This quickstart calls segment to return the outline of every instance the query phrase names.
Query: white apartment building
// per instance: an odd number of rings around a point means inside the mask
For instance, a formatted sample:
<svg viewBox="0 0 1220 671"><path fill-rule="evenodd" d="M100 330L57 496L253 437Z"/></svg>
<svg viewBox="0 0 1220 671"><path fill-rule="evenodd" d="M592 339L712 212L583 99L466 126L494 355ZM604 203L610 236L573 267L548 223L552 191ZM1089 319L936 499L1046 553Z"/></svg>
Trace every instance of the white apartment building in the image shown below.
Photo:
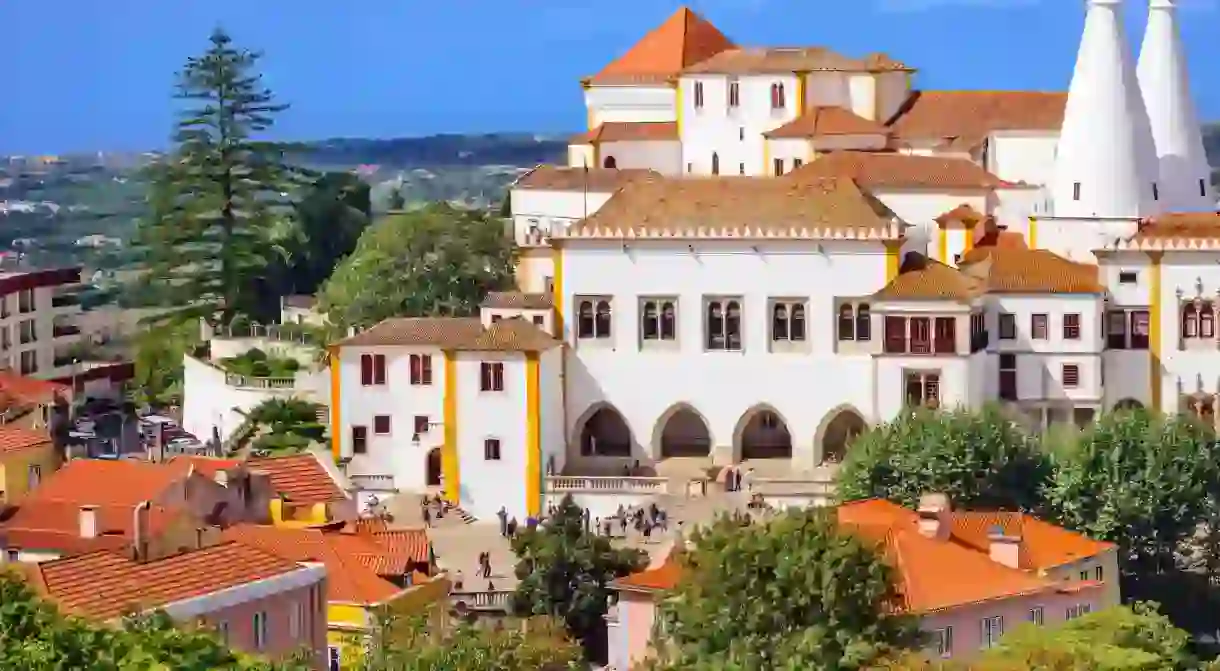
<svg viewBox="0 0 1220 671"><path fill-rule="evenodd" d="M81 281L81 268L70 268L0 272L0 366L24 375L44 379L66 379L84 372L79 361L74 363L72 350L81 340L80 330L75 323L75 316L81 311L77 295Z"/></svg>
<svg viewBox="0 0 1220 671"><path fill-rule="evenodd" d="M568 167L541 167L519 179L512 192L514 234L522 250L518 294L492 295L479 319L391 320L340 343L332 353L332 435L350 474L389 478L400 492L436 486L478 518L504 507L520 519L544 510L548 473L572 475L737 464L801 480L832 467L866 426L891 419L909 404L973 407L1000 401L1035 427L1088 422L1100 410L1139 405L1215 418L1220 385L1220 226L1177 36L1173 0L1151 0L1149 27L1137 69L1121 27L1122 0L1088 0L1080 51L1068 93L913 90L913 69L881 53L852 59L821 48L742 48L684 8L600 73L584 81L590 128L571 142Z"/></svg>

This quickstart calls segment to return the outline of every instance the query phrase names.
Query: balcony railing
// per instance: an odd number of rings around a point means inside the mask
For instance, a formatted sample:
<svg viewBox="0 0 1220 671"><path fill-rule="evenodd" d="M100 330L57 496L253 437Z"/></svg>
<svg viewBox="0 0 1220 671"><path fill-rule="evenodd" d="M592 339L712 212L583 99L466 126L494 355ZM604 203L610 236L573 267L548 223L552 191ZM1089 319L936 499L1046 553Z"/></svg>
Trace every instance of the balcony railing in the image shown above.
<svg viewBox="0 0 1220 671"><path fill-rule="evenodd" d="M512 591L496 591L451 591L449 595L450 603L455 606L463 603L467 609L478 611L508 611Z"/></svg>
<svg viewBox="0 0 1220 671"><path fill-rule="evenodd" d="M388 491L396 491L394 484L394 478L392 475L380 474L363 474L361 475L348 475L348 479L356 490Z"/></svg>
<svg viewBox="0 0 1220 671"><path fill-rule="evenodd" d="M659 477L643 477L617 476L605 477L583 476L548 476L545 481L548 493L582 492L601 493L662 493L666 491L668 479Z"/></svg>
<svg viewBox="0 0 1220 671"><path fill-rule="evenodd" d="M63 337L79 335L81 331L80 328L74 325L63 325L55 324L52 329L53 337Z"/></svg>
<svg viewBox="0 0 1220 671"><path fill-rule="evenodd" d="M297 381L292 377L259 377L249 376L231 373L226 373L225 381L228 386L244 388L265 389L293 389Z"/></svg>

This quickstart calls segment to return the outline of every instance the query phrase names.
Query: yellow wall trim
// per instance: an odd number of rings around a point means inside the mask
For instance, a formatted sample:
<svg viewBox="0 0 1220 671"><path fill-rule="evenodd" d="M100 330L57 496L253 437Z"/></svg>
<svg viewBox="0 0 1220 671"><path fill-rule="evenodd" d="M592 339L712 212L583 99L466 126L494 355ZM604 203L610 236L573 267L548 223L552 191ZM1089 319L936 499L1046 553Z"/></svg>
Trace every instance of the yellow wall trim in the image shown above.
<svg viewBox="0 0 1220 671"><path fill-rule="evenodd" d="M456 505L460 505L460 472L458 456L457 391L457 377L456 354L451 351L445 351L444 356L443 434L444 442L441 455L444 492L445 499Z"/></svg>
<svg viewBox="0 0 1220 671"><path fill-rule="evenodd" d="M797 72L796 89L797 115L801 116L805 114L807 109L806 96L806 89L808 72Z"/></svg>
<svg viewBox="0 0 1220 671"><path fill-rule="evenodd" d="M554 313L553 318L555 331L554 336L561 341L566 341L565 335L564 304L564 275L563 252L562 248L557 241L552 240L552 281L553 289L552 294L553 309Z"/></svg>
<svg viewBox="0 0 1220 671"><path fill-rule="evenodd" d="M769 140L764 137L763 140L763 162L761 174L765 176L775 176L774 172L771 168L770 151Z"/></svg>
<svg viewBox="0 0 1220 671"><path fill-rule="evenodd" d="M1037 238L1038 222L1036 217L1030 217L1029 220L1027 246L1031 249L1037 249Z"/></svg>
<svg viewBox="0 0 1220 671"><path fill-rule="evenodd" d="M592 165L589 167L598 168L602 167L601 163L602 159L601 160L600 144L597 140L591 143L592 151Z"/></svg>
<svg viewBox="0 0 1220 671"><path fill-rule="evenodd" d="M892 281L898 276L900 268L902 241L898 240L895 241L888 241L885 243L886 251L886 284Z"/></svg>
<svg viewBox="0 0 1220 671"><path fill-rule="evenodd" d="M540 432L540 369L539 354L535 352L526 353L526 473L526 493L527 515L537 518L541 515L542 471L541 437Z"/></svg>
<svg viewBox="0 0 1220 671"><path fill-rule="evenodd" d="M342 456L341 448L342 428L340 408L341 392L340 386L341 382L340 347L332 346L329 350L330 384L330 425L332 455L337 462Z"/></svg>
<svg viewBox="0 0 1220 671"><path fill-rule="evenodd" d="M683 130L683 98L682 89L680 81L675 81L673 85L675 90L675 103L676 125L679 138L681 138Z"/></svg>
<svg viewBox="0 0 1220 671"><path fill-rule="evenodd" d="M937 229L937 260L942 263L949 264L948 257L948 240L949 234L945 227L942 226Z"/></svg>
<svg viewBox="0 0 1220 671"><path fill-rule="evenodd" d="M966 226L964 230L965 237L964 242L963 253L970 251L974 247L975 239L975 225Z"/></svg>
<svg viewBox="0 0 1220 671"><path fill-rule="evenodd" d="M1164 410L1162 403L1161 343L1162 329L1162 252L1147 252L1151 262L1149 325L1150 395L1152 408L1157 411Z"/></svg>

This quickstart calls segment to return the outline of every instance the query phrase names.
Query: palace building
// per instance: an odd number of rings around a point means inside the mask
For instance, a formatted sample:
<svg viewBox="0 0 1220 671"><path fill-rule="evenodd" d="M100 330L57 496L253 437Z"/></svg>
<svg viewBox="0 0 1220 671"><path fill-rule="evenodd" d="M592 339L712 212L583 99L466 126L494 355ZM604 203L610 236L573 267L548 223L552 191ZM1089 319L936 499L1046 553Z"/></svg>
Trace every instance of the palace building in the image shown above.
<svg viewBox="0 0 1220 671"><path fill-rule="evenodd" d="M1154 0L1137 64L1123 29L1121 0L1088 0L1078 58L1067 92L919 90L915 68L886 54L842 55L821 47L743 47L689 9L680 10L599 72L583 81L589 129L571 140L567 166L541 166L520 177L511 192L513 231L521 251L518 293L491 295L479 319L392 319L332 347L330 385L333 449L352 479L399 491L438 489L472 516L491 519L502 505L518 519L537 515L578 476L650 473L675 479L729 463L792 482L829 477L856 434L914 404L971 408L998 401L1035 428L1090 421L1096 413L1126 405L1215 416L1220 383L1220 221L1189 86L1172 0ZM624 477L615 487L626 496L660 485Z"/></svg>

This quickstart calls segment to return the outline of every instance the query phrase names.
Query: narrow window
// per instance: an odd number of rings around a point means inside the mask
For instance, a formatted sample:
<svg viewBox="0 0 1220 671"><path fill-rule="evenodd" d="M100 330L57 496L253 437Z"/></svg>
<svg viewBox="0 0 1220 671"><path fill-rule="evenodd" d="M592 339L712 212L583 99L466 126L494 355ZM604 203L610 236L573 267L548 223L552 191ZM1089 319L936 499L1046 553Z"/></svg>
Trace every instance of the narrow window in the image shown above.
<svg viewBox="0 0 1220 671"><path fill-rule="evenodd" d="M838 321L838 341L851 341L855 340L856 315L855 315L852 304L845 303L839 306Z"/></svg>
<svg viewBox="0 0 1220 671"><path fill-rule="evenodd" d="M641 321L642 337L645 340L654 340L659 339L660 330L659 327L659 317L657 303L653 301L646 301L643 306Z"/></svg>
<svg viewBox="0 0 1220 671"><path fill-rule="evenodd" d="M793 169L795 170L799 168L803 165L803 160L800 158L793 158Z"/></svg>
<svg viewBox="0 0 1220 671"><path fill-rule="evenodd" d="M803 304L794 304L791 309L790 326L790 339L793 341L804 341L806 337L805 312L805 308Z"/></svg>
<svg viewBox="0 0 1220 671"><path fill-rule="evenodd" d="M1134 350L1145 350L1149 349L1149 343L1150 321L1149 312L1145 310L1137 310L1131 312L1130 321L1130 348Z"/></svg>
<svg viewBox="0 0 1220 671"><path fill-rule="evenodd" d="M999 338L1002 340L1012 340L1016 338L1016 322L1015 315L1010 313L1001 313L999 316Z"/></svg>
<svg viewBox="0 0 1220 671"><path fill-rule="evenodd" d="M261 611L254 614L253 618L254 632L254 646L256 650L261 650L266 646L268 634L267 625L267 617L266 613Z"/></svg>
<svg viewBox="0 0 1220 671"><path fill-rule="evenodd" d="M501 445L499 439L491 438L487 438L484 445L485 451L485 460L492 461L496 461L501 460Z"/></svg>
<svg viewBox="0 0 1220 671"><path fill-rule="evenodd" d="M1080 314L1076 313L1064 314L1063 321L1063 338L1069 340L1079 340L1081 336Z"/></svg>
<svg viewBox="0 0 1220 671"><path fill-rule="evenodd" d="M1064 388L1078 388L1080 380L1080 373L1078 365L1074 364L1064 364L1062 368L1062 379Z"/></svg>
<svg viewBox="0 0 1220 671"><path fill-rule="evenodd" d="M739 163L739 175L745 175L745 164L743 163Z"/></svg>
<svg viewBox="0 0 1220 671"><path fill-rule="evenodd" d="M900 354L906 353L907 349L907 339L906 335L907 323L907 318L896 316L885 316L884 323L885 353Z"/></svg>
<svg viewBox="0 0 1220 671"><path fill-rule="evenodd" d="M1011 353L1001 353L999 359L998 366L999 382L999 396L1002 400L1015 401L1018 399L1017 370L1016 355Z"/></svg>
<svg viewBox="0 0 1220 671"><path fill-rule="evenodd" d="M728 101L729 107L734 108L739 107L739 82L735 80L729 81Z"/></svg>
<svg viewBox="0 0 1220 671"><path fill-rule="evenodd" d="M611 332L611 309L608 301L603 300L597 302L595 321L595 334L597 338L602 339L610 338Z"/></svg>
<svg viewBox="0 0 1220 671"><path fill-rule="evenodd" d="M587 300L583 300L578 304L577 335L578 338L590 338L594 337L595 330L594 321L594 306L592 301Z"/></svg>
<svg viewBox="0 0 1220 671"><path fill-rule="evenodd" d="M726 348L730 350L740 350L742 346L741 341L741 310L740 303L736 301L729 301L726 307L725 325L726 341Z"/></svg>
<svg viewBox="0 0 1220 671"><path fill-rule="evenodd" d="M421 356L417 354L412 354L409 358L409 362L410 372L409 376L411 385L418 385L422 384L422 363Z"/></svg>
<svg viewBox="0 0 1220 671"><path fill-rule="evenodd" d="M936 654L942 658L948 658L952 656L953 646L953 626L946 627L935 631L935 636Z"/></svg>
<svg viewBox="0 0 1220 671"><path fill-rule="evenodd" d="M373 357L369 354L362 354L360 359L361 369L361 386L371 386L373 383Z"/></svg>
<svg viewBox="0 0 1220 671"><path fill-rule="evenodd" d="M375 415L373 424L374 428L374 433L378 435L387 435L391 433L391 417L388 415Z"/></svg>
<svg viewBox="0 0 1220 671"><path fill-rule="evenodd" d="M421 385L432 385L432 355L420 355L421 363Z"/></svg>
<svg viewBox="0 0 1220 671"><path fill-rule="evenodd" d="M726 350L724 328L724 318L723 305L718 301L708 302L707 311L707 348L710 350Z"/></svg>
<svg viewBox="0 0 1220 671"><path fill-rule="evenodd" d="M773 166L774 176L782 176L784 173L784 163L782 158L774 158L773 161Z"/></svg>
<svg viewBox="0 0 1220 671"><path fill-rule="evenodd" d="M1073 185L1073 199L1078 202L1081 198L1081 183L1076 181Z"/></svg>
<svg viewBox="0 0 1220 671"><path fill-rule="evenodd" d="M694 82L694 107L698 109L702 108L704 104L704 97L703 82Z"/></svg>
<svg viewBox="0 0 1220 671"><path fill-rule="evenodd" d="M662 304L662 308L660 322L660 334L662 340L676 340L676 308L674 302L667 301Z"/></svg>
<svg viewBox="0 0 1220 671"><path fill-rule="evenodd" d="M934 352L938 354L950 354L956 352L956 318L952 317L935 317Z"/></svg>
<svg viewBox="0 0 1220 671"><path fill-rule="evenodd" d="M1042 606L1033 607L1029 612L1029 621L1034 624L1040 626L1044 625L1044 610Z"/></svg>
<svg viewBox="0 0 1220 671"><path fill-rule="evenodd" d="M855 333L857 341L866 342L871 340L871 313L869 304L865 303L861 303L856 308Z"/></svg>
<svg viewBox="0 0 1220 671"><path fill-rule="evenodd" d="M1046 340L1048 337L1048 314L1031 314L1031 337L1036 340Z"/></svg>
<svg viewBox="0 0 1220 671"><path fill-rule="evenodd" d="M373 357L373 385L382 385L386 384L386 358L384 354L375 354Z"/></svg>
<svg viewBox="0 0 1220 671"><path fill-rule="evenodd" d="M1154 201L1159 201L1159 190L1157 182L1152 182L1152 193Z"/></svg>
<svg viewBox="0 0 1220 671"><path fill-rule="evenodd" d="M1206 179L1199 179L1199 192L1201 197L1206 197L1207 193L1206 184Z"/></svg>
<svg viewBox="0 0 1220 671"><path fill-rule="evenodd" d="M1127 349L1128 344L1127 337L1127 312L1120 310L1107 312L1107 331L1106 335L1107 347L1110 349L1120 350Z"/></svg>
<svg viewBox="0 0 1220 671"><path fill-rule="evenodd" d="M744 141L744 127L739 127L739 141Z"/></svg>
<svg viewBox="0 0 1220 671"><path fill-rule="evenodd" d="M928 317L913 317L909 319L910 341L910 354L927 354L932 352L931 321Z"/></svg>
<svg viewBox="0 0 1220 671"><path fill-rule="evenodd" d="M778 302L773 309L772 339L776 341L787 340L789 336L788 329L788 310L786 305Z"/></svg>
<svg viewBox="0 0 1220 671"><path fill-rule="evenodd" d="M367 451L367 427L363 426L353 426L351 429L351 434L353 449L353 453L358 454L365 454Z"/></svg>
<svg viewBox="0 0 1220 671"><path fill-rule="evenodd" d="M713 152L711 159L711 171L712 175L719 175L720 168L719 157L717 152Z"/></svg>

